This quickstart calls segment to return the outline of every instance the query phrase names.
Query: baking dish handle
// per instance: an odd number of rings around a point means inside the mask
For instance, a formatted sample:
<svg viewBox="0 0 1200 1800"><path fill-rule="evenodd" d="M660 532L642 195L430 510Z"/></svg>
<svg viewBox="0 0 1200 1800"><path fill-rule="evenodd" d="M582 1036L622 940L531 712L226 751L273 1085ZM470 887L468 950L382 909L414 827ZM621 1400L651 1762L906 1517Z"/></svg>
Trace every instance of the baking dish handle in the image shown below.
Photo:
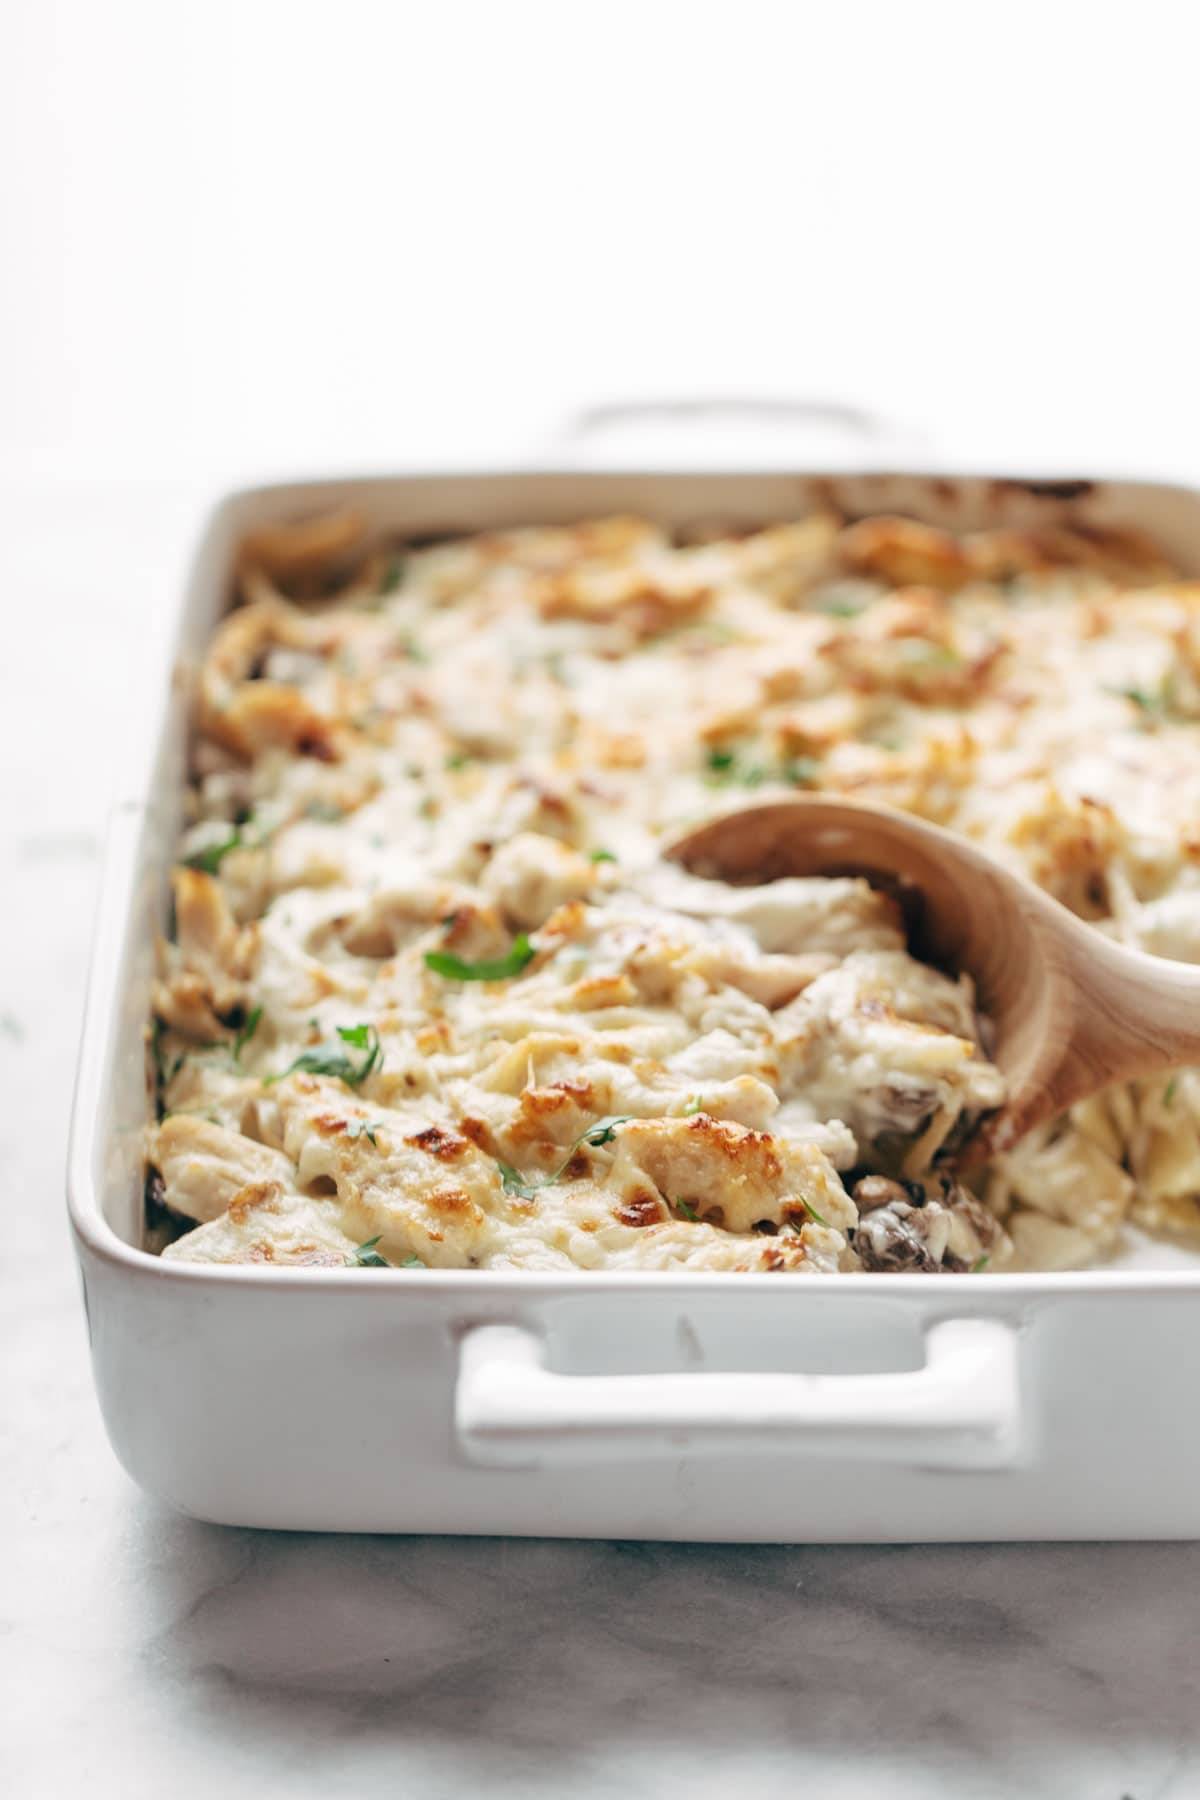
<svg viewBox="0 0 1200 1800"><path fill-rule="evenodd" d="M544 1340L522 1325L493 1323L474 1327L461 1342L455 1416L459 1448L472 1463L511 1467L704 1453L722 1455L783 1448L808 1454L951 1469L1002 1468L1021 1461L1022 1439L1017 1331L1005 1321L974 1318L936 1322L926 1333L924 1366L910 1371L841 1375L770 1372L672 1372L610 1375L567 1375L546 1367Z"/></svg>
<svg viewBox="0 0 1200 1800"><path fill-rule="evenodd" d="M908 457L929 448L925 434L856 405L837 400L760 395L749 396L678 397L606 402L580 408L563 420L552 442L553 452L566 460L612 459L612 439L647 435L667 438L675 461L681 452L689 460L727 460L731 436L741 445L750 433L757 456L765 452L793 461L799 451L813 457L863 454L875 459L882 455Z"/></svg>

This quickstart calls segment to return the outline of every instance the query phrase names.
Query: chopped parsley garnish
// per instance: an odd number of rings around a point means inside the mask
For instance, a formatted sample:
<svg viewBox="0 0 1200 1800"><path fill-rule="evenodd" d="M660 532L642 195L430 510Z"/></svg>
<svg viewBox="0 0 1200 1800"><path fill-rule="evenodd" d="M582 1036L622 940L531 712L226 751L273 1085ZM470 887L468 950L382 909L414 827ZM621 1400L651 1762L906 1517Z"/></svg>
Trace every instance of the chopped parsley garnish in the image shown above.
<svg viewBox="0 0 1200 1800"><path fill-rule="evenodd" d="M376 1134L385 1121L379 1120L363 1120L359 1119L350 1123L347 1128L347 1138L352 1141L365 1137L374 1148L379 1148Z"/></svg>
<svg viewBox="0 0 1200 1800"><path fill-rule="evenodd" d="M1137 685L1118 685L1109 687L1107 691L1130 702L1139 710L1147 724L1167 719L1173 705L1174 697L1170 676L1166 676L1156 688L1148 688Z"/></svg>
<svg viewBox="0 0 1200 1800"><path fill-rule="evenodd" d="M1160 704L1160 697L1146 689L1132 686L1115 686L1109 690L1119 697L1127 699L1144 712L1155 712Z"/></svg>
<svg viewBox="0 0 1200 1800"><path fill-rule="evenodd" d="M683 1110L683 1117L692 1116L699 1113L703 1110L703 1102L699 1096L693 1096L686 1105Z"/></svg>
<svg viewBox="0 0 1200 1800"><path fill-rule="evenodd" d="M699 1222L699 1216L696 1210L686 1201L680 1199L675 1202L676 1209L682 1214L684 1218L690 1222Z"/></svg>
<svg viewBox="0 0 1200 1800"><path fill-rule="evenodd" d="M359 1245L347 1259L347 1265L353 1267L388 1268L393 1266L376 1251L375 1247L381 1240L382 1233Z"/></svg>
<svg viewBox="0 0 1200 1800"><path fill-rule="evenodd" d="M337 1027L337 1041L329 1041L302 1052L286 1069L266 1078L267 1085L299 1072L331 1076L340 1079L350 1086L358 1088L382 1063L382 1050L378 1034L374 1026L365 1023L352 1027ZM347 1047L364 1051L363 1059L356 1064Z"/></svg>
<svg viewBox="0 0 1200 1800"><path fill-rule="evenodd" d="M167 1089L184 1064L187 1052L181 1050L169 1064L163 1052L162 1040L167 1028L163 1020L156 1016L153 1021L150 1036L150 1048L154 1074L155 1102L156 1116L161 1119L166 1115L165 1097Z"/></svg>
<svg viewBox="0 0 1200 1800"><path fill-rule="evenodd" d="M884 591L879 585L868 580L853 578L835 579L824 582L801 602L808 610L834 618L850 620L861 616Z"/></svg>
<svg viewBox="0 0 1200 1800"><path fill-rule="evenodd" d="M240 1063L241 1053L246 1044L254 1037L262 1018L263 1008L259 1005L252 1009L238 1029L233 1043L232 1054L235 1063Z"/></svg>
<svg viewBox="0 0 1200 1800"><path fill-rule="evenodd" d="M736 628L726 621L709 619L687 619L664 627L648 640L648 647L655 647L681 640L686 644L693 642L703 645L719 646L742 642L744 637Z"/></svg>
<svg viewBox="0 0 1200 1800"><path fill-rule="evenodd" d="M709 786L740 785L754 788L769 780L792 786L811 786L816 784L820 773L819 764L812 758L800 756L786 758L775 768L741 756L728 747L710 747L707 753L705 780Z"/></svg>
<svg viewBox="0 0 1200 1800"><path fill-rule="evenodd" d="M1178 1076L1172 1076L1163 1094L1163 1102L1164 1106L1169 1107L1173 1105L1176 1095L1178 1087Z"/></svg>
<svg viewBox="0 0 1200 1800"><path fill-rule="evenodd" d="M447 979L462 981L499 981L509 979L519 974L537 954L526 933L521 933L515 939L510 949L503 957L469 961L445 951L427 951L424 955L425 966Z"/></svg>
<svg viewBox="0 0 1200 1800"><path fill-rule="evenodd" d="M979 1257L971 1266L969 1273L973 1274L980 1273L986 1268L990 1260L990 1255L984 1254Z"/></svg>
<svg viewBox="0 0 1200 1800"><path fill-rule="evenodd" d="M619 858L611 851L603 847L592 850L589 854L589 861L594 864L607 863L616 863Z"/></svg>
<svg viewBox="0 0 1200 1800"><path fill-rule="evenodd" d="M731 748L712 746L707 750L705 781L710 786L740 785L753 787L761 784L766 778L766 769L762 764L746 760Z"/></svg>
<svg viewBox="0 0 1200 1800"><path fill-rule="evenodd" d="M898 654L911 665L946 668L958 667L961 663L960 655L952 648L924 638L899 638L894 640L893 647Z"/></svg>
<svg viewBox="0 0 1200 1800"><path fill-rule="evenodd" d="M444 761L445 770L453 772L461 770L470 764L473 759L468 752L456 751L447 754Z"/></svg>
<svg viewBox="0 0 1200 1800"><path fill-rule="evenodd" d="M261 849L267 845L283 821L250 814L240 821L224 827L227 835L209 842L180 859L184 866L212 875L217 875L224 857L236 849Z"/></svg>
<svg viewBox="0 0 1200 1800"><path fill-rule="evenodd" d="M531 1198L541 1189L557 1182L567 1170L579 1149L584 1146L599 1148L615 1140L617 1127L630 1121L630 1115L604 1118L590 1126L572 1143L564 1160L552 1173L542 1176L525 1177L510 1164L497 1160L503 1191L525 1198Z"/></svg>
<svg viewBox="0 0 1200 1800"><path fill-rule="evenodd" d="M184 865L210 875L216 875L225 856L235 849L242 847L244 840L241 828L234 826L226 837L206 845L183 858Z"/></svg>
<svg viewBox="0 0 1200 1800"><path fill-rule="evenodd" d="M539 1187L547 1185L554 1177L544 1177L528 1182L515 1167L497 1158L497 1167L500 1174L503 1192L529 1198Z"/></svg>
<svg viewBox="0 0 1200 1800"><path fill-rule="evenodd" d="M423 1269L427 1267L423 1260L414 1254L411 1254L404 1258L398 1266L401 1268L421 1268Z"/></svg>
<svg viewBox="0 0 1200 1800"><path fill-rule="evenodd" d="M572 1148L573 1151L584 1144L593 1147L600 1147L615 1140L617 1126L630 1121L630 1115L610 1117L603 1119L583 1133Z"/></svg>
<svg viewBox="0 0 1200 1800"><path fill-rule="evenodd" d="M801 1203L812 1221L823 1227L828 1228L828 1222L816 1208L805 1198L801 1195ZM789 1228L798 1234L802 1232L803 1226L799 1224L792 1218L788 1218L785 1222Z"/></svg>
<svg viewBox="0 0 1200 1800"><path fill-rule="evenodd" d="M386 596L398 590L404 578L405 560L402 556L397 555L390 558L385 566L379 588L380 596Z"/></svg>

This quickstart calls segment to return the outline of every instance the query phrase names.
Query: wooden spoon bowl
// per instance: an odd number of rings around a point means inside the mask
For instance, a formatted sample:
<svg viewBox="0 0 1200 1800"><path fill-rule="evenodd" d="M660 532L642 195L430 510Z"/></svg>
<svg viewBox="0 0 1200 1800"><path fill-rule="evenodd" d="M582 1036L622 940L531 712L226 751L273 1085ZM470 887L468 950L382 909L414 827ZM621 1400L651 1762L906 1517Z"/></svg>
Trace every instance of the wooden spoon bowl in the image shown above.
<svg viewBox="0 0 1200 1800"><path fill-rule="evenodd" d="M909 815L864 803L814 796L745 808L703 826L671 845L665 855L697 874L735 883L771 881L786 876L857 875L897 896L904 912L913 953L950 971L969 973L994 1037L989 1051L1008 1084L1007 1102L983 1121L963 1153L967 1161L1010 1148L1035 1125L1110 1084L1200 1060L1200 967L1161 959L1117 944L969 841Z"/></svg>

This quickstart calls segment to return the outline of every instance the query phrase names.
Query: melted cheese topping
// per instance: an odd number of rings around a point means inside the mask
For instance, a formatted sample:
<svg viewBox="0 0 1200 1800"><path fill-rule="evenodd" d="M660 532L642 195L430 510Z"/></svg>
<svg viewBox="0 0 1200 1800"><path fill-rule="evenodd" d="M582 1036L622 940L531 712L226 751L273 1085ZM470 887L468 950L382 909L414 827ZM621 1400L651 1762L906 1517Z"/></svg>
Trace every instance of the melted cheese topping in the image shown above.
<svg viewBox="0 0 1200 1800"><path fill-rule="evenodd" d="M944 1174L939 1159L1003 1088L981 1048L970 990L913 961L888 903L857 881L789 881L735 891L685 875L658 860L661 841L736 801L818 786L896 803L983 840L1102 928L1161 952L1200 959L1200 772L1191 720L1200 714L1200 593L1129 534L1057 531L952 538L905 520L819 518L679 545L645 521L621 519L492 535L371 561L332 599L329 576L357 530L347 518L261 534L246 550L242 605L221 626L200 674L190 823L175 874L175 942L162 945L154 1040L160 1110L148 1147L154 1196L196 1226L165 1251L187 1259L336 1264L373 1257L442 1267L964 1268L1081 1261L1110 1245L1128 1213L1175 1226L1200 1189L1192 1077L1087 1103L990 1172L982 1204Z"/></svg>

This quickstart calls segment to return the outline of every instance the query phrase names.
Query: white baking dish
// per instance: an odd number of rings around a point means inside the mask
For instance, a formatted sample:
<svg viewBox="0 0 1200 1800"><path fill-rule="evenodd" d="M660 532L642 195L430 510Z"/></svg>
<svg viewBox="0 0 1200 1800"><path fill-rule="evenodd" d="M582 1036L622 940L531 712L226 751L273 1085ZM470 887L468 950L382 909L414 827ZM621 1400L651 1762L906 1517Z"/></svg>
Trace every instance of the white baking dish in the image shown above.
<svg viewBox="0 0 1200 1800"><path fill-rule="evenodd" d="M304 1529L564 1534L723 1540L914 1540L1200 1536L1200 1435L1190 1428L1191 1371L1200 1361L1200 1260L1168 1246L1140 1244L1119 1267L1055 1276L820 1276L264 1270L165 1263L142 1250L143 1026L182 793L186 671L228 600L233 548L249 527L350 502L379 533L436 533L636 509L664 520L794 517L830 494L857 510L903 510L943 523L1015 522L1057 513L1143 525L1190 571L1200 571L1200 492L1148 483L1024 484L977 476L556 473L343 480L237 493L209 518L186 585L172 682L164 681L157 748L142 785L116 812L103 891L80 1064L69 1168L70 1200L101 1406L115 1450L135 1480L171 1504L208 1521Z"/></svg>

